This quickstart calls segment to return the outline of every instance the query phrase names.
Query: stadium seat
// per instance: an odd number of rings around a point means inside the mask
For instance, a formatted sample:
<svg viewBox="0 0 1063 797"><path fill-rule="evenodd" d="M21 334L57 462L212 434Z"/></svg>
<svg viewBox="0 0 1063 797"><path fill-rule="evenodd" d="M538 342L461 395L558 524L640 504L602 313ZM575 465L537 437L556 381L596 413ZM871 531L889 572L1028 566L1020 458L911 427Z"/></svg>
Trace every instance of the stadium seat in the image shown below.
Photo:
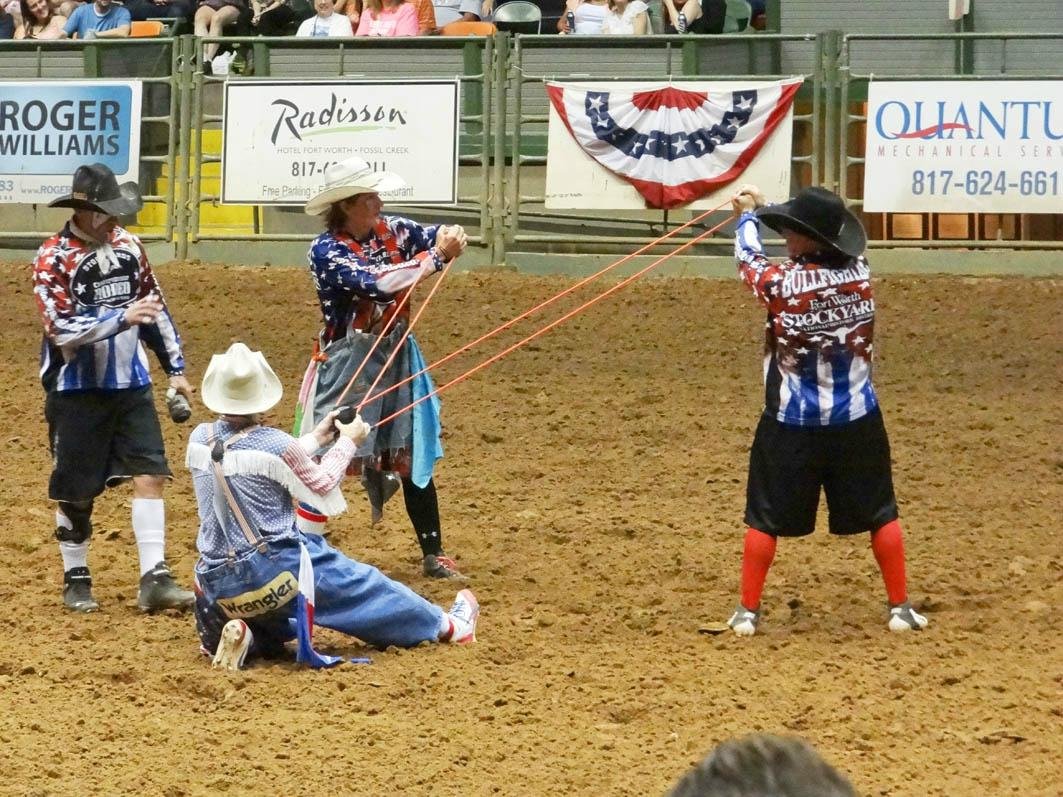
<svg viewBox="0 0 1063 797"><path fill-rule="evenodd" d="M496 7L493 19L498 30L519 34L537 34L541 32L542 13L539 7L528 0L510 0Z"/></svg>
<svg viewBox="0 0 1063 797"><path fill-rule="evenodd" d="M724 25L722 33L740 33L748 30L752 15L752 10L750 4L745 0L726 0L726 11Z"/></svg>
<svg viewBox="0 0 1063 797"><path fill-rule="evenodd" d="M163 35L164 27L161 22L153 20L145 20L143 21L133 21L130 26L129 37L133 38L146 37L157 37Z"/></svg>
<svg viewBox="0 0 1063 797"><path fill-rule="evenodd" d="M444 36L492 36L497 30L496 26L489 22L484 22L460 20L446 24L440 28L440 34Z"/></svg>

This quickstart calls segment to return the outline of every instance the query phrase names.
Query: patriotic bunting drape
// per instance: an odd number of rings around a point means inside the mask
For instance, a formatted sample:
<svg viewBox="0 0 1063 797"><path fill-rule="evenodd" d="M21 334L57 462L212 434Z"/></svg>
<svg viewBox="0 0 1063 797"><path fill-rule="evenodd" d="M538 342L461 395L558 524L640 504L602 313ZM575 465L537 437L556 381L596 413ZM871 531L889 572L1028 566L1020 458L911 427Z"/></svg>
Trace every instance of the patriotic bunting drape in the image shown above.
<svg viewBox="0 0 1063 797"><path fill-rule="evenodd" d="M546 89L553 106L582 150L604 167L633 185L652 208L673 208L685 205L738 179L789 110L801 82L801 78L745 89L688 91L670 85L645 89L590 88L549 82Z"/></svg>

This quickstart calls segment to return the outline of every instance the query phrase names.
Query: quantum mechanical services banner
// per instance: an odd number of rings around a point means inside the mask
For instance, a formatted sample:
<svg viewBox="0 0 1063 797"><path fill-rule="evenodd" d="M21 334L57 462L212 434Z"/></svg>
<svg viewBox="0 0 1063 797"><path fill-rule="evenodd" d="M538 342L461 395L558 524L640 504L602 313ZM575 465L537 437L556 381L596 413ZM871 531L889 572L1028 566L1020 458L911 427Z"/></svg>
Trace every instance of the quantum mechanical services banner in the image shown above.
<svg viewBox="0 0 1063 797"><path fill-rule="evenodd" d="M120 182L139 180L139 166L142 87L140 81L34 82L0 81L0 203L47 203L70 192L72 174L81 165L99 162L111 167Z"/></svg>
<svg viewBox="0 0 1063 797"><path fill-rule="evenodd" d="M871 212L1012 213L1058 213L1063 207L1063 81L996 81L872 82L869 87L863 210Z"/></svg>
<svg viewBox="0 0 1063 797"><path fill-rule="evenodd" d="M378 171L393 171L407 180L407 188L382 195L386 200L407 203L453 203L457 201L458 81L251 81L227 81L225 88L222 202L232 204L301 205L323 188L327 166L352 156L362 157Z"/></svg>
<svg viewBox="0 0 1063 797"><path fill-rule="evenodd" d="M672 208L709 209L727 200L737 184L755 182L770 197L789 196L792 141L792 103L801 83L800 77L781 81L723 81L662 84L658 82L572 83L548 83L547 88L550 104L546 182L546 208L619 209Z"/></svg>

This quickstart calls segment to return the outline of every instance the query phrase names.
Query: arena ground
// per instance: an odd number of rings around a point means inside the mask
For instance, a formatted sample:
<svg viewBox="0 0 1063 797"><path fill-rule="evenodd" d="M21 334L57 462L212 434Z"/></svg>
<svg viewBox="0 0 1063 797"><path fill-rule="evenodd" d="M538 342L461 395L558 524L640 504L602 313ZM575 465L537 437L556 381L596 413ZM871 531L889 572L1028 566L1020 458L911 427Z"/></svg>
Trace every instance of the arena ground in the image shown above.
<svg viewBox="0 0 1063 797"><path fill-rule="evenodd" d="M189 617L139 615L127 490L100 500L91 559L103 613L73 617L60 607L61 574L45 492L48 463L36 366L40 332L25 263L1 265L2 498L9 518L0 540L3 643L0 652L0 794L658 795L719 740L759 730L805 736L867 796L1059 795L1063 754L1063 558L1058 525L1063 498L1062 280L885 277L878 280L877 383L893 442L897 487L907 534L912 598L931 618L928 632L905 636L886 631L883 590L865 537L832 540L824 533L782 545L767 587L763 634L747 641L698 629L727 618L737 595L746 453L761 403L760 312L737 281L656 279L636 284L446 394L447 456L437 471L446 534L483 605L478 645L372 652L373 664L315 672L277 663L234 674L215 672L200 655ZM276 422L286 426L317 321L309 279L300 269L183 265L157 269L186 340L191 376L197 384L210 355L238 339L265 351L288 388ZM452 276L425 315L420 339L431 360L567 286L568 280L495 271ZM378 531L368 529L368 507L352 485L352 511L335 523L334 543L445 604L456 587L420 577L413 536L397 503ZM188 428L166 423L166 436L176 476L168 501L170 561L186 583L194 561L195 511L182 453ZM356 643L325 632L318 646L332 653L365 654ZM480 359L471 355L442 368L443 381Z"/></svg>

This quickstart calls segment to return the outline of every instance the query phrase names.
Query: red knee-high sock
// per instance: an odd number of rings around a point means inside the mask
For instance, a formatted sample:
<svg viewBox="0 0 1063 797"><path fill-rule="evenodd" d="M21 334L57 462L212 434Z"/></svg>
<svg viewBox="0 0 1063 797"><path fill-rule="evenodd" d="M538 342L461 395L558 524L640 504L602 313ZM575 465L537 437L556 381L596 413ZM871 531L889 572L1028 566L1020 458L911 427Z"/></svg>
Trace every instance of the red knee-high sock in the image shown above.
<svg viewBox="0 0 1063 797"><path fill-rule="evenodd" d="M745 535L742 568L741 601L743 607L751 611L756 611L759 607L762 593L768 571L773 561L777 545L777 537L749 527Z"/></svg>
<svg viewBox="0 0 1063 797"><path fill-rule="evenodd" d="M871 533L871 544L874 555L880 568L890 604L895 605L905 602L907 597L904 544L902 530L898 520L894 520Z"/></svg>

